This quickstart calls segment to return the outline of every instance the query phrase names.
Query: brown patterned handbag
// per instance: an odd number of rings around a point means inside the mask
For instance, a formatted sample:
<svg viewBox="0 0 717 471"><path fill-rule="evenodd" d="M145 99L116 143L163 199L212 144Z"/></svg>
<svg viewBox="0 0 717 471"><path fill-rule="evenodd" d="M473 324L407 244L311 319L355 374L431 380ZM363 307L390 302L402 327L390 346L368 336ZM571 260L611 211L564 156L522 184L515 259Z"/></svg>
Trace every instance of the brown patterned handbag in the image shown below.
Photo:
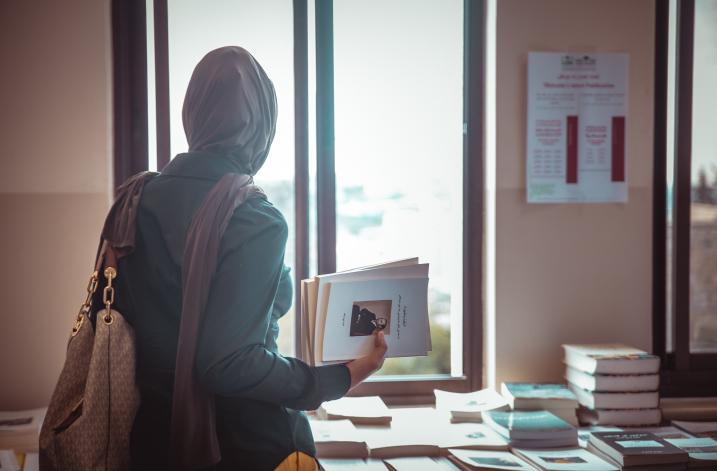
<svg viewBox="0 0 717 471"><path fill-rule="evenodd" d="M121 187L105 223L101 245L87 289L87 296L78 313L68 344L66 359L51 400L40 436L40 470L45 471L94 470L115 471L130 469L130 435L140 398L135 378L136 356L134 331L122 315L113 308L115 297L113 281L118 275L117 257L128 253L134 245L135 216L143 185L154 174L147 172L133 177ZM99 285L99 276L104 276L105 284L102 294L103 307L93 316L93 299Z"/></svg>

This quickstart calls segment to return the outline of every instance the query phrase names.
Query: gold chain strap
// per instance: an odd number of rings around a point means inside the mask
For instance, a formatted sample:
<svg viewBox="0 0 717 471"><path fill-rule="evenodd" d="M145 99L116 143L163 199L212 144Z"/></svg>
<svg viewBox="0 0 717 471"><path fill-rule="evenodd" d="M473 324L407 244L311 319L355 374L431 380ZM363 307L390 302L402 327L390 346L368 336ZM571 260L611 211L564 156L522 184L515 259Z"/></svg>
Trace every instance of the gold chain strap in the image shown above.
<svg viewBox="0 0 717 471"><path fill-rule="evenodd" d="M81 305L72 330L71 336L74 337L79 331L84 322L85 317L89 314L92 299L98 287L98 272L94 271L91 275L86 289L87 293L85 301Z"/></svg>
<svg viewBox="0 0 717 471"><path fill-rule="evenodd" d="M108 325L112 324L114 319L113 318L111 310L111 306L114 302L115 291L112 285L112 281L117 275L116 269L113 267L107 267L104 271L104 275L107 281L107 284L103 291L103 301L105 305L105 314L103 321Z"/></svg>

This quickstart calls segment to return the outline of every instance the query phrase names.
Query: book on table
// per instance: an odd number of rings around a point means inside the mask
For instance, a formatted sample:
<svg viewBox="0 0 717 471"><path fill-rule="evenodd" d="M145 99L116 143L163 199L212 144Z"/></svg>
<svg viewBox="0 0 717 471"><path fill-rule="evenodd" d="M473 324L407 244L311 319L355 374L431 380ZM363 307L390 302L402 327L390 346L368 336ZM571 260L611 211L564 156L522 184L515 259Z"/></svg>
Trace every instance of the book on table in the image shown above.
<svg viewBox="0 0 717 471"><path fill-rule="evenodd" d="M705 422L672 420L673 425L688 432L693 435L699 437L705 437L717 439L717 421Z"/></svg>
<svg viewBox="0 0 717 471"><path fill-rule="evenodd" d="M483 414L485 423L498 433L509 441L511 447L526 448L544 448L577 447L578 443L576 428L548 411L513 411L509 412L497 411L489 411Z"/></svg>
<svg viewBox="0 0 717 471"><path fill-rule="evenodd" d="M603 374L589 374L569 366L566 369L566 377L567 381L575 386L589 391L612 392L634 392L657 391L659 386L659 374L637 374L625 375Z"/></svg>
<svg viewBox="0 0 717 471"><path fill-rule="evenodd" d="M717 469L717 440L710 438L693 437L691 438L666 438L666 441L675 446L688 453L689 457L688 469Z"/></svg>
<svg viewBox="0 0 717 471"><path fill-rule="evenodd" d="M369 453L372 458L388 459L393 458L416 456L425 456L434 457L441 456L442 451L437 441L437 437L428 430L420 428L397 428L393 426L391 428L369 427L362 429L362 433L369 449Z"/></svg>
<svg viewBox="0 0 717 471"><path fill-rule="evenodd" d="M518 383L502 383L501 392L506 399L513 410L547 410L574 426L578 425L576 414L576 410L578 403L574 393L564 384Z"/></svg>
<svg viewBox="0 0 717 471"><path fill-rule="evenodd" d="M8 449L0 449L0 470L5 471L20 471L21 469L16 456L14 450Z"/></svg>
<svg viewBox="0 0 717 471"><path fill-rule="evenodd" d="M435 437L437 445L444 450L453 448L458 449L485 450L498 450L496 451L508 450L508 441L502 436L484 424L470 423L452 423L448 424L437 424L429 433Z"/></svg>
<svg viewBox="0 0 717 471"><path fill-rule="evenodd" d="M328 459L318 459L323 471L386 471L388 469L382 460L374 459L339 459L332 458Z"/></svg>
<svg viewBox="0 0 717 471"><path fill-rule="evenodd" d="M653 466L675 464L683 465L688 462L688 454L674 445L652 433L643 432L620 431L622 432L596 432L591 435L588 444L588 450L595 451L609 458L624 468L636 466Z"/></svg>
<svg viewBox="0 0 717 471"><path fill-rule="evenodd" d="M602 392L585 390L569 382L568 385L577 398L579 404L590 409L628 409L659 408L659 394L657 391L635 392Z"/></svg>
<svg viewBox="0 0 717 471"><path fill-rule="evenodd" d="M521 457L543 471L620 471L620 468L613 464L606 461L582 448L571 448L569 449L540 450L513 449L512 452Z"/></svg>
<svg viewBox="0 0 717 471"><path fill-rule="evenodd" d="M392 416L391 412L379 396L367 396L365 397L344 397L336 400L323 402L316 412L317 417L324 420L334 420L347 419L357 425L389 425L392 420Z"/></svg>
<svg viewBox="0 0 717 471"><path fill-rule="evenodd" d="M391 471L461 471L458 467L445 457L404 457L384 460L386 464Z"/></svg>
<svg viewBox="0 0 717 471"><path fill-rule="evenodd" d="M582 423L593 425L635 426L646 426L659 424L661 420L661 412L659 408L649 409L590 409L582 408L578 410L578 417Z"/></svg>
<svg viewBox="0 0 717 471"><path fill-rule="evenodd" d="M633 428L624 428L623 431L630 432L639 432L652 433L661 438L666 439L679 439L696 438L685 431L673 426L662 426L648 427L640 426Z"/></svg>
<svg viewBox="0 0 717 471"><path fill-rule="evenodd" d="M350 420L311 420L309 421L316 448L316 456L323 458L365 458L369 457L367 443L360 437L362 436Z"/></svg>
<svg viewBox="0 0 717 471"><path fill-rule="evenodd" d="M40 430L48 408L39 408L37 409L14 411L0 411L0 449L11 449L19 453L37 452Z"/></svg>
<svg viewBox="0 0 717 471"><path fill-rule="evenodd" d="M508 410L509 406L507 400L493 389L485 389L468 393L455 393L436 389L434 392L436 405L436 409L451 413L451 421L456 422L480 422L482 419L482 413L489 410Z"/></svg>
<svg viewBox="0 0 717 471"><path fill-rule="evenodd" d="M565 355L565 363L571 367L589 374L611 374L615 375L636 374L653 374L659 372L660 361L659 357L638 349L621 344L563 344Z"/></svg>
<svg viewBox="0 0 717 471"><path fill-rule="evenodd" d="M377 330L383 330L388 348L386 357L426 356L432 349L427 306L428 264L421 264L414 258L335 273L321 275L301 281L301 303L302 309L300 350L307 361L315 366L348 361L367 355L374 347L373 333Z"/></svg>
<svg viewBox="0 0 717 471"><path fill-rule="evenodd" d="M449 458L463 470L471 471L500 470L533 471L536 469L519 457L507 451L482 451L451 449Z"/></svg>
<svg viewBox="0 0 717 471"><path fill-rule="evenodd" d="M564 384L519 383L515 382L504 382L501 386L501 392L508 402L511 408L515 410L542 410L565 409L576 409L578 405L577 399L574 393Z"/></svg>
<svg viewBox="0 0 717 471"><path fill-rule="evenodd" d="M610 431L611 432L621 431L624 430L618 427L610 426L584 426L577 429L578 437L578 445L582 448L586 448L588 444L589 437L596 432Z"/></svg>

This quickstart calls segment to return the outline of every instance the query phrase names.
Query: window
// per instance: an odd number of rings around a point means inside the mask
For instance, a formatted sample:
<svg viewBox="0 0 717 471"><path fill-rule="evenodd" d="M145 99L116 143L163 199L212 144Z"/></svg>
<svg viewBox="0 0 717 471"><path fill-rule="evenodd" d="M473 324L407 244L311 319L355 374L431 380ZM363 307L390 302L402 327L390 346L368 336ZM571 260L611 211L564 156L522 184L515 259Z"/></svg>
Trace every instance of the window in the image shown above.
<svg viewBox="0 0 717 471"><path fill-rule="evenodd" d="M717 395L717 252L717 136L712 130L711 113L717 103L717 95L713 86L717 79L717 3L707 0L666 0L657 2L655 138L655 215L654 350L663 357L663 394L670 396Z"/></svg>
<svg viewBox="0 0 717 471"><path fill-rule="evenodd" d="M116 182L139 170L163 165L187 147L180 118L184 92L195 64L208 50L228 44L240 44L257 56L275 85L279 107L277 133L271 152L256 180L285 215L290 228L286 263L292 267L296 283L307 276L415 255L432 264L429 297L433 352L426 358L390 359L374 379L362 385L355 394L380 394L395 401L408 396L429 398L434 387L464 391L480 386L482 335L482 124L484 3L467 0L297 0L293 1L233 0L209 7L189 0L114 0L113 9L117 122L125 125L116 129ZM292 312L281 321L280 351L291 356L300 324ZM128 114L141 120L125 120Z"/></svg>

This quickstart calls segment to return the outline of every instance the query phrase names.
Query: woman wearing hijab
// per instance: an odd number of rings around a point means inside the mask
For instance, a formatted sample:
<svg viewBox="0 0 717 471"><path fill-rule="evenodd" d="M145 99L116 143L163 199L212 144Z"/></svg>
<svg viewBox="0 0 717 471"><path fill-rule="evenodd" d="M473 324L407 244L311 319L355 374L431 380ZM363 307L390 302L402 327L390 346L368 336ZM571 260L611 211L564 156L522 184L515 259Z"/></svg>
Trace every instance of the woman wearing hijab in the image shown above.
<svg viewBox="0 0 717 471"><path fill-rule="evenodd" d="M235 209L221 239L218 262L196 336L193 377L199 388L211 397L210 409L177 400L172 410L178 345L182 307L182 272L185 240L193 217L214 186L227 174L244 175L249 183L265 161L274 136L277 110L274 87L262 68L248 52L238 47L225 47L210 52L197 64L190 81L183 106L183 122L190 151L175 157L160 174L145 185L136 217L137 229L134 252L120 261L119 309L135 329L137 352L137 379L142 399L131 434L132 469L315 470L314 444L306 416L300 411L315 409L324 401L339 398L382 366L386 348L382 335L376 334L376 349L368 356L343 365L312 367L297 359L283 356L277 352L278 319L288 311L292 297L291 281L283 260L288 230L283 216L260 191L255 191ZM191 427L191 417L206 418L211 415L201 426ZM190 419L190 425L176 421L177 411Z"/></svg>

